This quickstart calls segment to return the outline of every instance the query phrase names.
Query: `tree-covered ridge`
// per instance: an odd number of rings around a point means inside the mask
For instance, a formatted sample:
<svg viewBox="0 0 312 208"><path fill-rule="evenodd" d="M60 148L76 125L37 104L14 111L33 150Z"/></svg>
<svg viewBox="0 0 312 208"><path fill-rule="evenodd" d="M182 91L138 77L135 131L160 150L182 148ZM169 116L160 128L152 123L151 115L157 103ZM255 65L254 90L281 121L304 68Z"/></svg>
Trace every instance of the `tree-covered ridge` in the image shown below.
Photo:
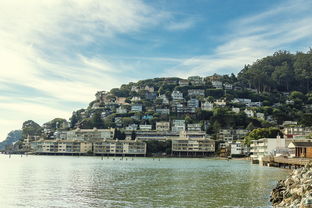
<svg viewBox="0 0 312 208"><path fill-rule="evenodd" d="M239 72L237 77L239 82L245 86L256 89L260 92L264 92L281 91L281 92L298 91L305 93L309 92L312 79L312 49L306 53L300 52L292 54L287 51L279 51L275 53L271 56L266 57L257 61L251 65L247 65Z"/></svg>
<svg viewBox="0 0 312 208"><path fill-rule="evenodd" d="M124 84L119 88L114 88L107 92L98 92L96 96L96 100L92 101L86 109L80 109L72 114L70 127L91 128L123 128L132 124L150 124L155 128L156 121L169 121L175 119L184 119L188 123L199 123L202 125L209 122L209 127L205 129L208 133L216 133L219 129L226 128L250 128L248 129L273 126L288 120L297 121L301 125L308 126L312 126L312 93L310 93L310 86L312 79L312 49L306 53L300 52L293 54L286 51L279 51L270 56L261 59L250 65L246 65L237 75L220 75L216 74L202 78L198 84L199 76L190 77L186 79L174 77L148 79L139 81L135 83ZM185 107L190 99L197 99L201 105L192 113L176 113L172 111L174 100L171 95L173 91L178 91L182 93L184 100L178 102ZM214 109L211 111L204 110L200 107L206 102L215 102L219 100L224 100L227 104L224 106L214 105ZM248 107L240 103L232 101L237 98L250 99L251 101L262 103L258 106ZM266 119L260 119L255 116L247 117L244 110L251 110L257 113L263 114ZM142 105L142 111L136 112L131 110L132 105ZM190 90L202 90L202 95L190 95ZM170 109L170 114L161 114L155 109ZM223 83L222 88L214 86L216 81ZM121 113L116 110L119 108L124 108L126 112ZM233 112L232 108L239 108L240 112ZM226 88L227 84L231 88ZM166 98L168 102L163 102Z"/></svg>

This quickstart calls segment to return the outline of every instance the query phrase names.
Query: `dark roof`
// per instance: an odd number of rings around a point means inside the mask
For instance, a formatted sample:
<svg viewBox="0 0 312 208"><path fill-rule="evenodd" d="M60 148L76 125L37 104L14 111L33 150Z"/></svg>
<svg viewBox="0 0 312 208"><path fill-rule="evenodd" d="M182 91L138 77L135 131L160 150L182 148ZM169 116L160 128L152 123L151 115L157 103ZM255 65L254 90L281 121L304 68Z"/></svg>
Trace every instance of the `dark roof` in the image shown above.
<svg viewBox="0 0 312 208"><path fill-rule="evenodd" d="M302 147L312 147L312 142L291 142L295 145L293 146Z"/></svg>

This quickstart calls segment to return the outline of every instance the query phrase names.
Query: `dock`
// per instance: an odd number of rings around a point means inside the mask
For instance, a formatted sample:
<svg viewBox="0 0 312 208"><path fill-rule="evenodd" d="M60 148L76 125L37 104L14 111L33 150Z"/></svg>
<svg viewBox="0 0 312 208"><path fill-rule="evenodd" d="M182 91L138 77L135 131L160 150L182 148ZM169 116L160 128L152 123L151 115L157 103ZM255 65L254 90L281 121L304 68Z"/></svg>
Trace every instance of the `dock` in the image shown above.
<svg viewBox="0 0 312 208"><path fill-rule="evenodd" d="M262 158L262 164L265 166L277 167L284 168L294 169L298 168L303 167L311 161L312 161L312 159L306 158L294 158L280 157L266 156Z"/></svg>

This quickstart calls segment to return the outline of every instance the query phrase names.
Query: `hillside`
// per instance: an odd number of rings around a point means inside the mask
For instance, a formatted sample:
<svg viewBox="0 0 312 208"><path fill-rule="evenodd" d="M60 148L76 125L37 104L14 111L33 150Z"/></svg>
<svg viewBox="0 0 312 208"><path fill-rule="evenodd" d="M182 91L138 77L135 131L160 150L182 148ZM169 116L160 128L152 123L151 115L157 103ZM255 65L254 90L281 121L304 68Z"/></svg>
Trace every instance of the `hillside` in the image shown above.
<svg viewBox="0 0 312 208"><path fill-rule="evenodd" d="M221 128L228 128L267 127L282 123L289 120L296 121L301 125L310 126L312 116L311 112L312 96L310 92L310 85L312 78L312 50L307 53L292 54L286 51L280 51L257 61L251 65L247 65L236 75L215 75L204 77L194 76L187 79L175 78L159 78L149 79L123 85L119 88L112 89L108 92L102 91L96 93L96 99L90 103L88 107L74 112L71 118L71 128L77 127L84 128L124 128L132 124L150 124L154 128L156 121L167 121L175 119L185 119L187 123L199 123L207 133L215 133ZM173 98L173 93L182 93L180 98ZM209 104L213 105L213 109L209 109Z"/></svg>
<svg viewBox="0 0 312 208"><path fill-rule="evenodd" d="M14 130L10 132L7 137L4 141L0 142L0 150L4 150L7 147L12 145L16 142L20 140L22 137L22 130Z"/></svg>
<svg viewBox="0 0 312 208"><path fill-rule="evenodd" d="M115 88L108 91L100 91L95 94L95 100L91 101L87 107L73 112L68 126L66 120L58 118L44 124L42 128L32 120L23 124L24 136L29 135L42 136L46 138L53 138L56 129L93 128L115 128L121 131L131 131L139 129L156 130L156 122L171 122L175 120L184 120L190 127L202 130L216 138L221 129L243 129L252 130L256 128L274 127L286 122L303 126L312 126L312 95L310 88L312 77L312 49L308 52L292 54L286 51L280 51L261 59L250 65L246 65L238 74L222 75L216 74L204 77L192 76L185 79L174 77L155 78L124 84L119 88ZM31 124L31 128L26 126Z"/></svg>

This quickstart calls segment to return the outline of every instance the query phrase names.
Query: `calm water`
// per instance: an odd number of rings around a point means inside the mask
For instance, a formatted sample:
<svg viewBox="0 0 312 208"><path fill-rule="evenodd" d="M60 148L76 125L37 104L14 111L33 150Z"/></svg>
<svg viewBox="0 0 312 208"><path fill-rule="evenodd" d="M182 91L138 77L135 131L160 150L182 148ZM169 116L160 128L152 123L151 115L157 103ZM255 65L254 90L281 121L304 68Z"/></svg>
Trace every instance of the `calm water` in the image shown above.
<svg viewBox="0 0 312 208"><path fill-rule="evenodd" d="M21 207L58 207L78 208L89 207L212 207L269 207L269 194L276 181L283 178L289 173L285 170L252 165L247 161L234 161L203 159L168 159L154 160L150 158L139 158L124 160L110 158L90 157L46 156L22 156L14 155L10 157L6 155L0 155L0 165L1 169L0 180L0 208Z"/></svg>

